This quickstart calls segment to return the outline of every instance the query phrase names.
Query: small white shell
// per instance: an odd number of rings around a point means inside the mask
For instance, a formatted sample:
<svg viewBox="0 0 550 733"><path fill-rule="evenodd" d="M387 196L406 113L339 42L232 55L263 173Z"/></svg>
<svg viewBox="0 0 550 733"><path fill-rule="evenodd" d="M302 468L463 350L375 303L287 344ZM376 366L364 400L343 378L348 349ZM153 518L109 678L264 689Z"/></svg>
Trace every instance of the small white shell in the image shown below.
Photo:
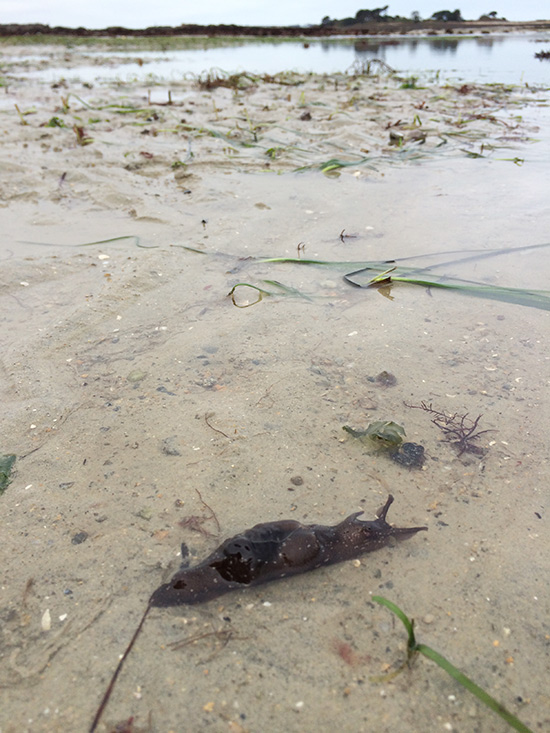
<svg viewBox="0 0 550 733"><path fill-rule="evenodd" d="M41 622L41 626L43 631L49 631L51 628L51 619L50 610L46 609L42 616Z"/></svg>

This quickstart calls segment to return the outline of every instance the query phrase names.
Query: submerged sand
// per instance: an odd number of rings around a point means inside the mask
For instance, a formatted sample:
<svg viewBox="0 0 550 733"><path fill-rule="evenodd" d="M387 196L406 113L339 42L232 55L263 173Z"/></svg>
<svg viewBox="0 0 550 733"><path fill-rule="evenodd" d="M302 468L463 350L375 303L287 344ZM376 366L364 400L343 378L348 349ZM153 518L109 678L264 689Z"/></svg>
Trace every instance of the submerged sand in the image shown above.
<svg viewBox="0 0 550 733"><path fill-rule="evenodd" d="M523 87L408 85L391 75L243 77L201 88L193 78L160 86L143 83L45 85L14 74L1 98L1 200L1 453L17 454L13 481L1 498L3 573L0 600L0 726L2 731L85 731L152 591L177 569L182 541L199 560L225 538L259 522L286 518L331 524L360 509L371 519L390 491L396 497L389 519L400 526L426 524L430 531L361 559L189 608L153 611L121 675L99 731L134 718L134 731L502 731L507 725L425 658L390 681L374 681L404 660L406 635L398 620L370 599L382 594L416 619L418 639L439 650L536 731L550 723L548 553L548 311L434 290L396 285L390 293L352 288L341 279L345 270L260 262L259 257L298 257L331 261L375 261L435 253L512 248L546 242L548 227L548 149L543 130L548 118L548 92ZM549 253L539 250L452 266L450 274L496 285L546 289ZM393 420L427 450L424 468L411 471L343 433L343 424L362 429L375 420ZM450 414L481 415L483 455L458 453L424 411L405 406L424 402ZM236 308L227 294L240 281L277 293L248 308ZM384 370L396 376L393 387L374 380ZM239 288L237 302L253 301L255 290Z"/></svg>

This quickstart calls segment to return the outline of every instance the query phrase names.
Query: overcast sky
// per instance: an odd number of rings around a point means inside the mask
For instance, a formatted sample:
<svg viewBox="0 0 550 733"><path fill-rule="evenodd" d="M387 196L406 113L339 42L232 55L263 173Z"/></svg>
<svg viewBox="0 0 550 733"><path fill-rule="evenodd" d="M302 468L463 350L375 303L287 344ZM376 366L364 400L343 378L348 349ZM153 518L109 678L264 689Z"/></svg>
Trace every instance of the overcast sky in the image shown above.
<svg viewBox="0 0 550 733"><path fill-rule="evenodd" d="M0 0L0 23L39 23L77 27L99 28L114 25L138 28L156 25L178 25L188 23L208 24L275 25L312 24L319 23L324 16L337 17L354 16L358 9L380 7L385 4L385 0L366 4L360 0L279 0L275 2L262 0L92 0L85 2L67 0ZM487 0L396 0L389 3L388 14L409 17L413 11L418 11L423 18L429 17L434 11L459 7L464 18L476 19L482 14L493 11L511 20L529 20L550 17L550 0Z"/></svg>

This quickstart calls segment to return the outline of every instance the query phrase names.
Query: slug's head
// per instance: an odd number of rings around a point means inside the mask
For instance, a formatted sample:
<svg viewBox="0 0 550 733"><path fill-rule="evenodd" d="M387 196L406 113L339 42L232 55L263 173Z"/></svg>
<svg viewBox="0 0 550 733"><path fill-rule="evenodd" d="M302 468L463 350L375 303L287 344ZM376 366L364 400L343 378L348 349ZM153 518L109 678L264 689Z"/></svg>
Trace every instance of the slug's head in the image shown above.
<svg viewBox="0 0 550 733"><path fill-rule="evenodd" d="M390 494L385 504L377 513L377 519L373 521L363 521L358 519L362 512L351 515L342 522L338 527L342 539L349 548L361 553L372 551L389 543L392 537L398 540L407 539L418 532L427 530L426 526L414 527L394 527L387 522L386 518L389 508L395 499Z"/></svg>

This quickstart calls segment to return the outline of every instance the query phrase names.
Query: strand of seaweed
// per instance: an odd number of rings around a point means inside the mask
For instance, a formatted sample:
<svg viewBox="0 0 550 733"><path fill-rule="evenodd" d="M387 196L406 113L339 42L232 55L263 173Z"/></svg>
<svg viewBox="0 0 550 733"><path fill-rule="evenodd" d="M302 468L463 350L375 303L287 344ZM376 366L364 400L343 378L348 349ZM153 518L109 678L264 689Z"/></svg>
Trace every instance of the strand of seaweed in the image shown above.
<svg viewBox="0 0 550 733"><path fill-rule="evenodd" d="M485 449L473 442L479 439L482 435L493 431L489 429L481 430L477 430L482 414L480 414L474 419L470 418L467 413L461 414L457 413L451 414L447 414L433 408L432 403L428 405L424 400L418 405L412 405L404 403L406 407L413 409L420 409L434 416L431 421L435 425L443 432L445 439L457 448L459 457L466 453L470 453L482 456L485 454Z"/></svg>

